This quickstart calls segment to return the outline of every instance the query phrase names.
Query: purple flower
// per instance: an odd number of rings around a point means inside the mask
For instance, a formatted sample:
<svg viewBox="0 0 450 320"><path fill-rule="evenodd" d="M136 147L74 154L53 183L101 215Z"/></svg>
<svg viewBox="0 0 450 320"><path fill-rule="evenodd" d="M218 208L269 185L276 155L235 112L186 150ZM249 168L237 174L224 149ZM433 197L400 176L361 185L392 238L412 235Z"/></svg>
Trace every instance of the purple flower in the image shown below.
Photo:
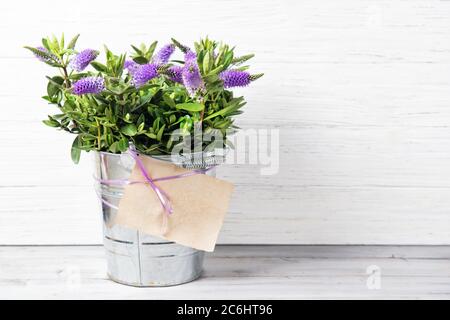
<svg viewBox="0 0 450 320"><path fill-rule="evenodd" d="M191 61L192 60L196 61L197 59L197 54L189 49L185 54L184 57L185 62Z"/></svg>
<svg viewBox="0 0 450 320"><path fill-rule="evenodd" d="M127 69L129 73L133 75L136 70L140 65L134 61L132 60L126 60L124 64L124 69Z"/></svg>
<svg viewBox="0 0 450 320"><path fill-rule="evenodd" d="M183 67L179 66L173 66L169 68L166 73L169 75L170 80L171 80L178 83L183 83L182 73L183 71Z"/></svg>
<svg viewBox="0 0 450 320"><path fill-rule="evenodd" d="M72 59L71 64L72 69L73 69L77 71L81 71L85 69L92 61L96 59L99 53L98 51L91 49L85 49L79 53Z"/></svg>
<svg viewBox="0 0 450 320"><path fill-rule="evenodd" d="M86 78L82 78L74 83L72 89L74 94L78 95L89 94L89 93L93 94L97 94L101 92L105 89L105 86L104 79L99 77L84 77Z"/></svg>
<svg viewBox="0 0 450 320"><path fill-rule="evenodd" d="M153 59L153 62L156 64L165 64L169 61L170 57L173 53L175 50L175 45L173 44L167 44L160 49Z"/></svg>
<svg viewBox="0 0 450 320"><path fill-rule="evenodd" d="M37 49L37 50L42 52L46 54L51 56L52 58L52 59L45 57L43 57L37 54L34 54L37 59L43 62L48 62L52 60L57 60L57 57L48 51L45 47L40 46L35 48Z"/></svg>
<svg viewBox="0 0 450 320"><path fill-rule="evenodd" d="M186 88L191 96L195 95L195 94L198 89L202 89L204 85L196 60L189 60L187 61L186 61L182 71L182 77L183 83Z"/></svg>
<svg viewBox="0 0 450 320"><path fill-rule="evenodd" d="M224 71L219 74L219 78L223 81L223 84L224 88L239 87L243 87L248 85L252 80L251 75L248 73L244 71L234 70L227 70L225 71Z"/></svg>
<svg viewBox="0 0 450 320"><path fill-rule="evenodd" d="M133 82L136 87L139 87L145 84L150 80L158 76L158 74L157 65L151 63L149 64L139 65L134 71L132 75L133 75Z"/></svg>
<svg viewBox="0 0 450 320"><path fill-rule="evenodd" d="M137 63L135 61L131 60L126 60L124 63L124 69L128 69L133 67L137 65Z"/></svg>

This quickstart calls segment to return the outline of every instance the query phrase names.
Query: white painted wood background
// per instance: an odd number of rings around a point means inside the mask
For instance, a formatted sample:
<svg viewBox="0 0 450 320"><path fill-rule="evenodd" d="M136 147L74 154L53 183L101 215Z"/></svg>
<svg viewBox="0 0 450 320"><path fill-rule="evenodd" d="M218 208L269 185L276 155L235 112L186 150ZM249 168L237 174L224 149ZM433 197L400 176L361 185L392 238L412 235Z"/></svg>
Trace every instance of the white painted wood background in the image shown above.
<svg viewBox="0 0 450 320"><path fill-rule="evenodd" d="M22 45L38 45L42 35L65 32L67 36L80 32L79 46L96 48L105 43L115 50L127 50L130 43L149 42L156 39L165 44L172 36L187 43L206 35L237 45L238 53L255 52L252 71L266 73L265 77L242 91L249 102L239 124L245 128L280 128L280 172L273 176L260 176L258 166L223 167L219 175L236 183L236 192L220 239L221 243L367 244L450 244L450 1L285 0L155 1L49 1L0 1L0 71L0 240L0 244L80 244L101 243L100 217L92 185L90 161L86 154L78 167L71 163L69 152L72 137L43 126L39 121L54 110L39 98L45 91L44 76L51 71L23 49Z"/></svg>

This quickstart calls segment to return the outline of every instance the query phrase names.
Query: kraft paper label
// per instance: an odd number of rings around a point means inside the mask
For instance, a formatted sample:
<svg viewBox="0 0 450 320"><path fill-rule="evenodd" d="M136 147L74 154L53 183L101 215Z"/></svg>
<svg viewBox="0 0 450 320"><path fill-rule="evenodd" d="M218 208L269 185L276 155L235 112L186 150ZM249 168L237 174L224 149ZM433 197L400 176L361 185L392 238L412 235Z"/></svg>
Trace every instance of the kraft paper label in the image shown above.
<svg viewBox="0 0 450 320"><path fill-rule="evenodd" d="M231 183L203 174L197 174L176 179L155 182L156 185L166 193L171 203L174 212L170 215L166 214L155 192L148 183L138 183L126 185L114 223L122 225L187 246L206 251L213 251L227 211L233 188ZM158 160L145 156L140 156L141 161L152 179L182 174L190 171L167 162ZM129 181L146 181L139 167L135 165L130 176Z"/></svg>

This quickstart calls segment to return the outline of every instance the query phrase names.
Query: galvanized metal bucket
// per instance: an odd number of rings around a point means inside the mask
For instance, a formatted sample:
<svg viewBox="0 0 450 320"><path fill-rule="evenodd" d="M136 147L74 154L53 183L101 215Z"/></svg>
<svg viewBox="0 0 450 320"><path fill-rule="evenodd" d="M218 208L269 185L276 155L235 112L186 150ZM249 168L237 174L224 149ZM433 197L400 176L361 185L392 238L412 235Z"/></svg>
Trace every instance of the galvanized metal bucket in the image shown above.
<svg viewBox="0 0 450 320"><path fill-rule="evenodd" d="M114 281L123 284L142 287L151 286L168 286L182 284L196 279L201 275L204 256L204 252L139 232L113 223L123 191L123 186L104 185L96 182L96 191L101 199L103 219L103 239L106 252L108 276ZM128 179L135 163L132 157L128 154L115 154L103 152L94 152L95 177L99 179ZM199 153L186 156L154 156L160 160L169 161L183 167L191 169L196 168L203 168L222 163L224 158L216 155ZM207 171L208 175L215 176L215 169Z"/></svg>

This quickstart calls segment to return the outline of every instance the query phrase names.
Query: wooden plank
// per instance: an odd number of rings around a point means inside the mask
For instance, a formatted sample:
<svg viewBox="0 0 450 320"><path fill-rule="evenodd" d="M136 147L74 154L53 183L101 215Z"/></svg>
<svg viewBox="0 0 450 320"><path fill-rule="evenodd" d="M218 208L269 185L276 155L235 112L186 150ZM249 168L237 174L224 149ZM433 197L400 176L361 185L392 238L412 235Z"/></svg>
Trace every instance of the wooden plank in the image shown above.
<svg viewBox="0 0 450 320"><path fill-rule="evenodd" d="M253 243L276 244L302 243L311 244L365 244L369 243L386 244L446 244L449 240L448 214L444 209L450 205L450 198L445 196L443 190L428 188L409 189L397 188L354 188L302 187L300 191L283 188L275 189L273 196L283 200L278 202L265 198L266 187L253 188L248 191L245 186L237 186L230 210L219 238L220 243ZM92 187L56 187L0 188L0 201L16 203L14 208L9 207L0 209L0 243L7 244L101 244L101 218L98 201ZM270 212L277 212L280 216L274 217ZM429 209L430 202L434 208ZM383 203L382 211L379 203Z"/></svg>
<svg viewBox="0 0 450 320"><path fill-rule="evenodd" d="M349 298L364 299L442 299L450 297L449 247L385 247L293 246L275 247L229 246L221 246L206 258L204 274L200 280L181 286L156 289L138 289L113 283L105 278L105 264L102 247L93 246L83 247L78 246L46 247L0 247L0 298L9 299L19 298L64 299L68 298L83 299L187 299L204 299L212 297L216 299L289 299L301 298L314 299L345 299ZM381 276L381 287L377 289L367 287L368 274L367 270L374 267L379 268Z"/></svg>
<svg viewBox="0 0 450 320"><path fill-rule="evenodd" d="M262 169L269 168L268 164L255 165L247 163L233 167L225 167L219 172L221 177L231 179L236 183L245 183L250 186L265 185L281 185L297 188L303 186L347 186L429 187L445 188L449 187L450 169L446 164L450 142L450 131L446 128L399 128L395 129L379 128L303 128L299 129L281 129L279 158L274 156L274 161L278 161L278 170L272 175L261 175ZM41 185L91 185L92 166L89 154L83 154L81 165L77 167L72 164L69 153L73 136L56 132L50 128L41 127L40 122L30 126L30 134L39 136L40 141L35 141L24 149L24 145L13 139L5 139L3 155L0 159L0 165L5 168L2 173L1 186ZM255 150L247 146L246 152Z"/></svg>

